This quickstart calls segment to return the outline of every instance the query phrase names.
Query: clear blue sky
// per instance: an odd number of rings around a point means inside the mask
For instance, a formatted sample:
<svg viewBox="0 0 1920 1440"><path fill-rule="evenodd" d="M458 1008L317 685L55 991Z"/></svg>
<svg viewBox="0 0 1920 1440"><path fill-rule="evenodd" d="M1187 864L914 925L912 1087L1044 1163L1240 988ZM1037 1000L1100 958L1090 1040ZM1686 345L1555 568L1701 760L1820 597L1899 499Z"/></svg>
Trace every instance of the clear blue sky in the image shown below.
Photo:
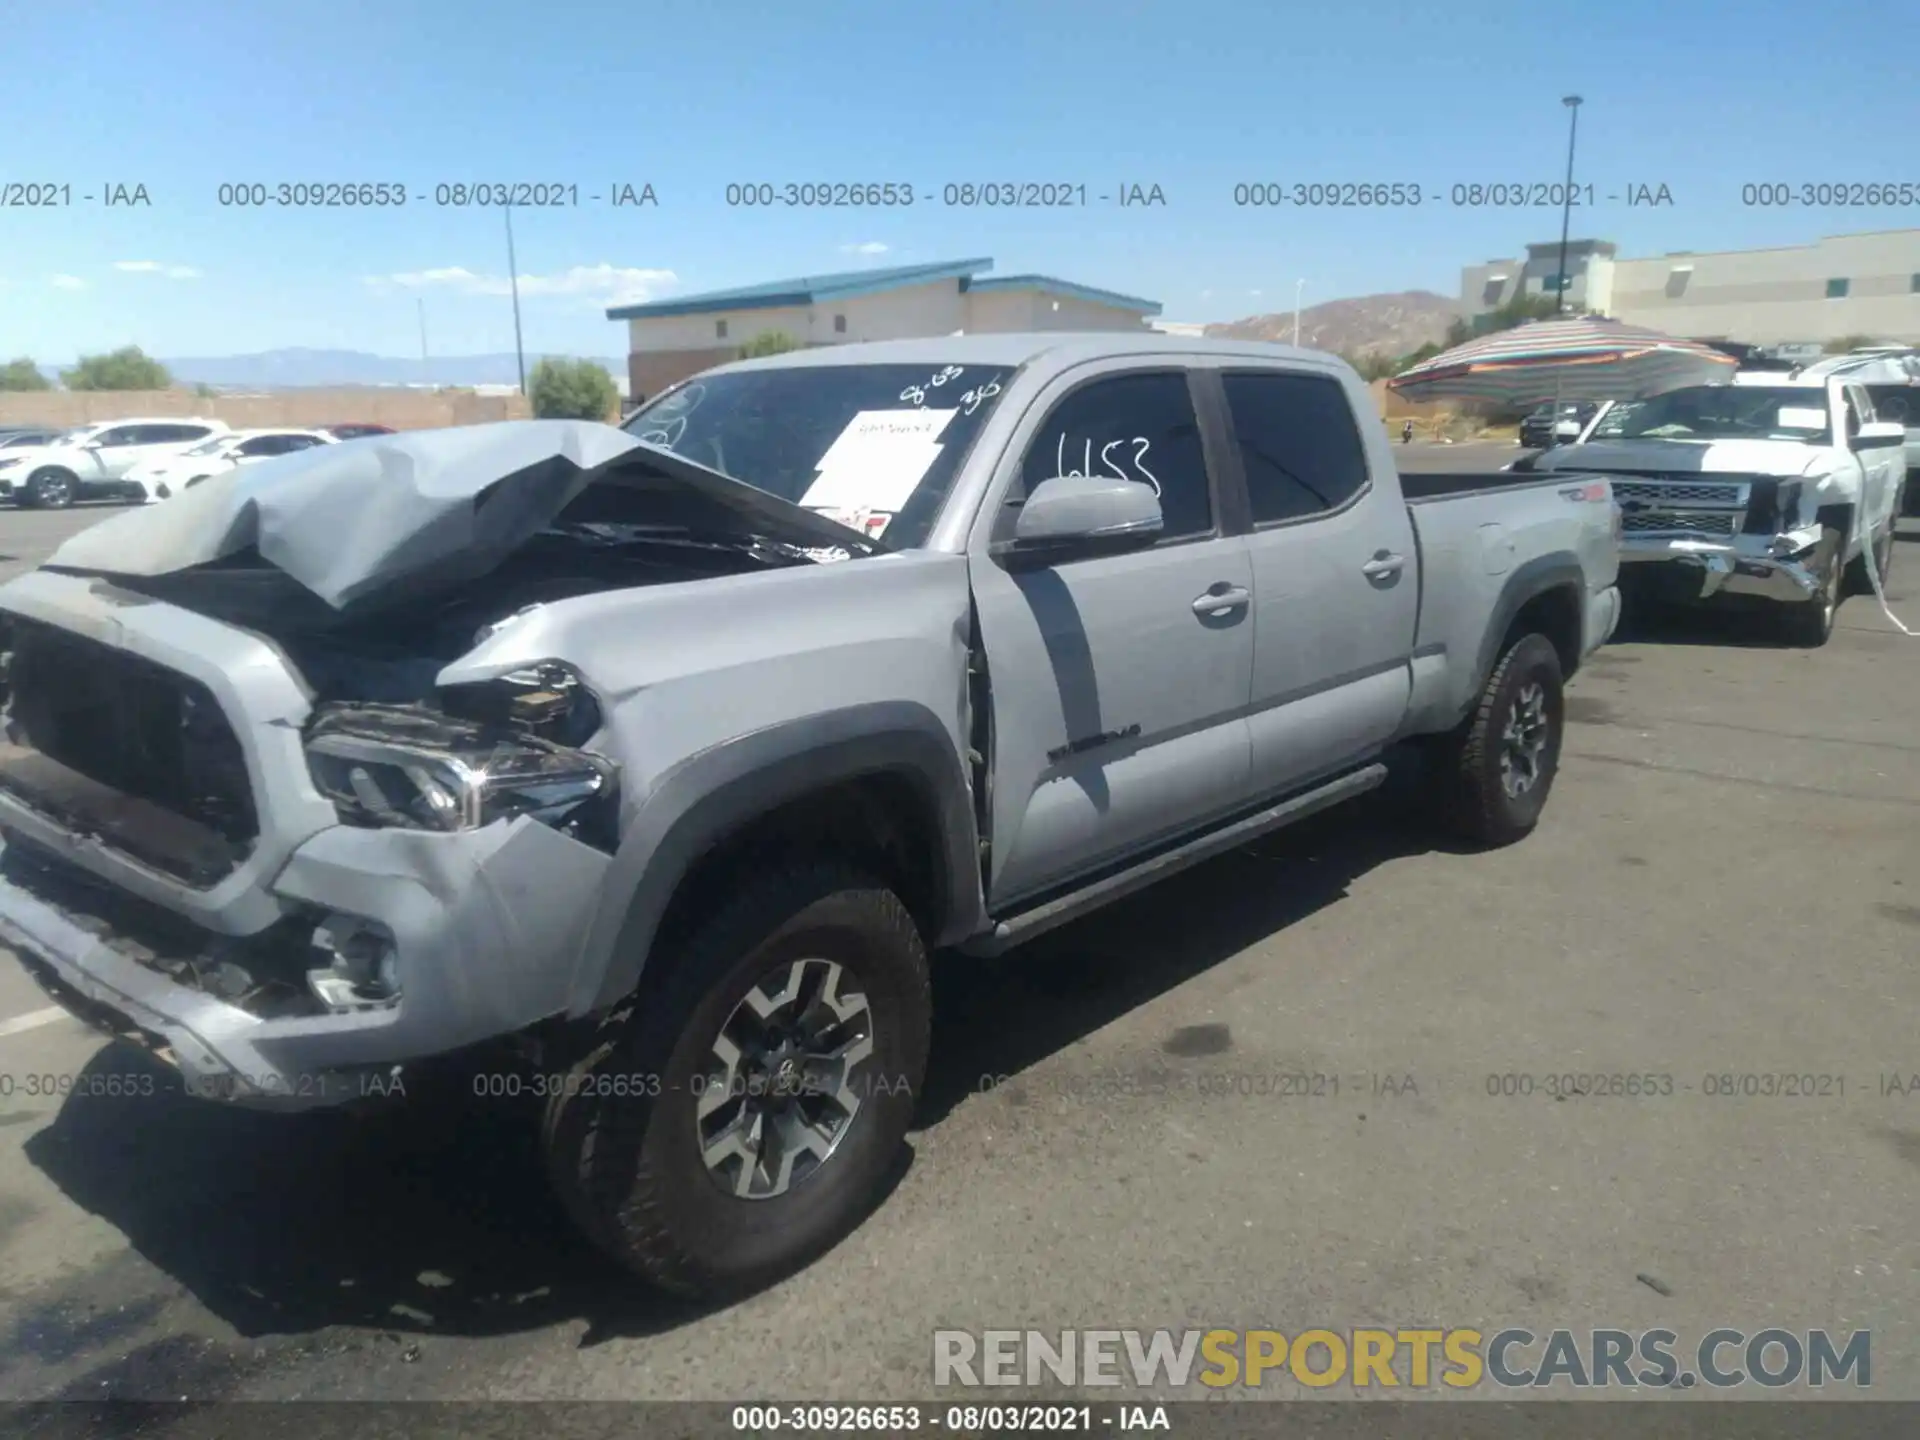
<svg viewBox="0 0 1920 1440"><path fill-rule="evenodd" d="M1741 205L1742 181L1920 180L1912 158L1920 107L1909 48L1785 0L1615 0L1608 5L1249 0L972 0L968 3L496 3L492 0L333 0L329 3L100 0L85 7L17 4L7 12L0 182L68 182L70 208L0 210L0 350L54 361L128 342L162 355L227 353L299 345L419 354L418 297L436 354L512 349L501 213L434 207L438 182L546 181L578 184L580 206L515 215L528 349L623 354L607 303L864 266L992 255L1000 273L1036 271L1160 300L1169 320L1213 320L1291 308L1298 278L1309 302L1392 289L1457 290L1459 267L1559 235L1558 209L1252 210L1234 207L1236 181L1414 182L1443 195L1454 182L1558 181L1566 163L1566 92L1582 93L1577 174L1603 197L1573 227L1635 254L1800 243L1828 234L1920 225L1920 210L1753 209ZM971 180L1160 185L1169 203L1152 209L962 210L939 204L942 186ZM906 181L934 197L907 210L730 210L729 181ZM425 199L374 212L221 208L222 182L397 181ZM114 182L147 186L151 207L106 209L79 198ZM1638 183L1671 188L1671 207L1630 208L1603 198ZM614 209L587 196L653 184L658 208Z"/></svg>

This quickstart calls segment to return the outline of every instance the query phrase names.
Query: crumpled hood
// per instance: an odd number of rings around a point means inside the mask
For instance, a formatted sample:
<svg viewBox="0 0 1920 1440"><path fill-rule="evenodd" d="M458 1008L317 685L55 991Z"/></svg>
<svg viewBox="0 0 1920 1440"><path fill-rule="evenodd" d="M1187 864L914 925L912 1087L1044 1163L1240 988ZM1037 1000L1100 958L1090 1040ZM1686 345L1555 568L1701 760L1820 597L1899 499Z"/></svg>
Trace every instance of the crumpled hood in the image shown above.
<svg viewBox="0 0 1920 1440"><path fill-rule="evenodd" d="M1535 470L1656 471L1747 474L1787 478L1803 476L1827 459L1826 449L1789 441L1733 440L1698 442L1663 440L1601 440L1549 450L1534 459Z"/></svg>
<svg viewBox="0 0 1920 1440"><path fill-rule="evenodd" d="M689 500L698 519L807 547L869 551L880 548L856 532L777 497L638 441L614 427L589 421L536 420L414 431L318 447L217 474L165 502L102 521L68 540L44 563L49 568L109 576L154 577L218 561L251 550L336 609L380 598L409 596L482 577L550 523L570 501L595 482L619 483L661 500L666 522L685 523Z"/></svg>

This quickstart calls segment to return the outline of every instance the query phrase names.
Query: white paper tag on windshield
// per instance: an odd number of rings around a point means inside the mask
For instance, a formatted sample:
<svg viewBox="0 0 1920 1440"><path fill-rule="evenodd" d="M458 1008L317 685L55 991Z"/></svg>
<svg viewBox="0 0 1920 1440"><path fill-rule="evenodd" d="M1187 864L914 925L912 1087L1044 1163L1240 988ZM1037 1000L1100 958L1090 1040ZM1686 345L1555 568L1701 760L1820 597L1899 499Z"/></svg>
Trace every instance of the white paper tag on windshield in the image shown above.
<svg viewBox="0 0 1920 1440"><path fill-rule="evenodd" d="M819 474L799 503L807 508L896 512L901 509L939 456L943 448L938 442L917 437L871 438L858 447L843 448L844 442L836 442L836 455L831 464L822 464Z"/></svg>
<svg viewBox="0 0 1920 1440"><path fill-rule="evenodd" d="M838 468L845 461L894 444L917 441L924 443L936 441L957 412L951 409L900 409L857 412L816 464L816 470L825 471Z"/></svg>
<svg viewBox="0 0 1920 1440"><path fill-rule="evenodd" d="M1782 407L1777 413L1777 422L1780 428L1820 430L1826 428L1827 422L1826 411L1816 408Z"/></svg>

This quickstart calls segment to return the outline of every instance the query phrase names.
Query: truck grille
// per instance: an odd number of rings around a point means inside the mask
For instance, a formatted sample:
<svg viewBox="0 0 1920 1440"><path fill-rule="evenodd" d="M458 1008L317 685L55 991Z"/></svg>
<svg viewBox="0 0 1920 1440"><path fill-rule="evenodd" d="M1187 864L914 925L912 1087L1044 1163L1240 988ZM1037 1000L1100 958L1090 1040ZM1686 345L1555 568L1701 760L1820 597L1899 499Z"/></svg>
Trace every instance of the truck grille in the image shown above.
<svg viewBox="0 0 1920 1440"><path fill-rule="evenodd" d="M1746 518L1750 488L1746 483L1614 479L1613 495L1622 512L1623 534L1653 534L1724 542L1740 533Z"/></svg>
<svg viewBox="0 0 1920 1440"><path fill-rule="evenodd" d="M1621 501L1638 500L1664 507L1695 506L1739 511L1745 508L1747 486L1737 483L1715 483L1615 481L1613 488L1616 499Z"/></svg>
<svg viewBox="0 0 1920 1440"><path fill-rule="evenodd" d="M1650 512L1622 515L1623 533L1658 533L1725 540L1738 533L1739 519L1738 515L1716 514L1709 512Z"/></svg>
<svg viewBox="0 0 1920 1440"><path fill-rule="evenodd" d="M210 887L244 861L259 833L243 749L213 694L200 682L137 656L40 622L7 615L0 647L5 653L6 726L0 745L0 789L76 834L88 834L148 865L200 888Z"/></svg>

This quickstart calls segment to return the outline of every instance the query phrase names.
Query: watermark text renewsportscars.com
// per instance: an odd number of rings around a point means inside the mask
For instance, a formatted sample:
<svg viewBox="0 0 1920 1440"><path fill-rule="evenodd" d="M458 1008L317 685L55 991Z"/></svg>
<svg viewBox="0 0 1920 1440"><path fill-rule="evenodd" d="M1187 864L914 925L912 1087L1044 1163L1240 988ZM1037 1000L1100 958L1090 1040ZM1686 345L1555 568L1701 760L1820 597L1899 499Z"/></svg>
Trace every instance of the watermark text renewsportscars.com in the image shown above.
<svg viewBox="0 0 1920 1440"><path fill-rule="evenodd" d="M933 1381L938 1387L1130 1387L1142 1390L1282 1387L1289 1381L1318 1391L1338 1386L1367 1391L1616 1389L1867 1388L1871 1386L1871 1331L1714 1328L1688 1342L1671 1330L1416 1327L1299 1330L1133 1329L935 1331L932 1350Z"/></svg>

